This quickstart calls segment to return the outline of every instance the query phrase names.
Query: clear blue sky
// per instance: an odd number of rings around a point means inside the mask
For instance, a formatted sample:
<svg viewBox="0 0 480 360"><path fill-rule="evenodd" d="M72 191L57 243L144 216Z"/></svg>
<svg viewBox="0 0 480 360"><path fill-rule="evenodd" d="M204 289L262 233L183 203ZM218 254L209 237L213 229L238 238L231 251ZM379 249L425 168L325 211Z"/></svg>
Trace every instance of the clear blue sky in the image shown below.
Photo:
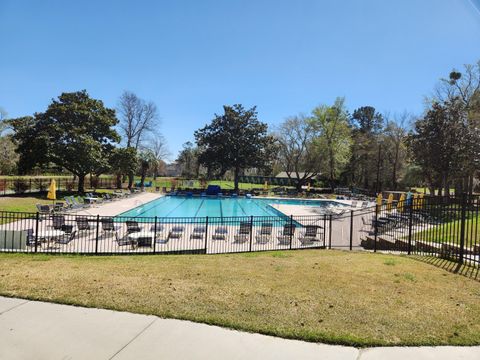
<svg viewBox="0 0 480 360"><path fill-rule="evenodd" d="M364 105L374 105L379 111L420 113L423 108L423 97L429 94L439 77L447 76L451 68L480 59L480 0L298 0L282 0L56 1L0 0L0 105L13 117L44 111L52 98L64 91L87 89L91 96L102 99L107 106L115 107L122 90L129 90L157 104L162 118L162 130L168 141L173 160L184 141L193 140L193 131L207 123L215 112L221 112L223 104L241 103L247 106L258 105L259 119L275 125L290 115L307 112L320 103L332 103L337 96L345 96L349 110Z"/></svg>

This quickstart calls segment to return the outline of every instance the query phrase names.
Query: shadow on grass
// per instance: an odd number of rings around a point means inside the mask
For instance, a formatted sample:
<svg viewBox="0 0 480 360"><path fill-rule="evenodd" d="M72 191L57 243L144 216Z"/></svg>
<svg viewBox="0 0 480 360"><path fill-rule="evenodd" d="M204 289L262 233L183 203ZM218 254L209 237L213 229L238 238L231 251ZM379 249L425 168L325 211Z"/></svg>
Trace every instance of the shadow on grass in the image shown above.
<svg viewBox="0 0 480 360"><path fill-rule="evenodd" d="M465 263L463 264L444 258L432 256L418 255L412 255L411 258L430 264L448 271L452 273L458 274L475 280L480 281L480 267L476 267L469 265Z"/></svg>

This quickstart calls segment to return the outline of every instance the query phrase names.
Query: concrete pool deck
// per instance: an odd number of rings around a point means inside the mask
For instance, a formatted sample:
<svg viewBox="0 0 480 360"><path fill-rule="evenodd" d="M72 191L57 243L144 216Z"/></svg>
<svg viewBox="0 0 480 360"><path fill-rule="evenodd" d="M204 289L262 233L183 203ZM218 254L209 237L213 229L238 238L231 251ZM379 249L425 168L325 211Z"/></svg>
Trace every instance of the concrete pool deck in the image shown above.
<svg viewBox="0 0 480 360"><path fill-rule="evenodd" d="M139 359L201 359L216 360L225 359L274 360L291 359L354 360L405 359L428 360L432 359L445 360L478 360L480 356L480 347L384 347L360 349L353 347L312 343L226 329L221 327L171 319L164 319L154 316L98 309L77 307L29 300L0 297L0 359L18 360L23 359L49 360L78 359L106 360Z"/></svg>

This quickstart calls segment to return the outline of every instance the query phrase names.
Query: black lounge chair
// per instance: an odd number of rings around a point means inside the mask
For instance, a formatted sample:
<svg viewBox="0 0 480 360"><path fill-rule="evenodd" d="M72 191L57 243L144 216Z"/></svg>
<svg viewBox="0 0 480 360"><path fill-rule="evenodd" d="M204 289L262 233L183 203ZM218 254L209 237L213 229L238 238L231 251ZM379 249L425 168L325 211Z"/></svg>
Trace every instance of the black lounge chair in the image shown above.
<svg viewBox="0 0 480 360"><path fill-rule="evenodd" d="M257 234L256 239L256 243L259 244L264 244L268 243L271 239L272 231L273 227L273 223L269 222L263 222L260 229Z"/></svg>
<svg viewBox="0 0 480 360"><path fill-rule="evenodd" d="M293 238L295 232L296 226L295 224L292 224L288 223L290 224L285 224L282 233L277 237L279 245L290 245L291 241Z"/></svg>
<svg viewBox="0 0 480 360"><path fill-rule="evenodd" d="M317 236L319 236L318 231L321 227L316 225L308 225L305 227L305 231L299 238L301 245L312 245L316 242L323 241Z"/></svg>
<svg viewBox="0 0 480 360"><path fill-rule="evenodd" d="M251 227L251 223L249 222L240 222L240 227L237 234L234 237L234 243L239 244L245 243L246 242L250 239Z"/></svg>
<svg viewBox="0 0 480 360"><path fill-rule="evenodd" d="M120 226L114 224L113 218L109 217L105 218L103 218L101 219L102 229L104 233L105 234L109 233L113 233L115 235L115 239L118 240L118 231L120 228Z"/></svg>

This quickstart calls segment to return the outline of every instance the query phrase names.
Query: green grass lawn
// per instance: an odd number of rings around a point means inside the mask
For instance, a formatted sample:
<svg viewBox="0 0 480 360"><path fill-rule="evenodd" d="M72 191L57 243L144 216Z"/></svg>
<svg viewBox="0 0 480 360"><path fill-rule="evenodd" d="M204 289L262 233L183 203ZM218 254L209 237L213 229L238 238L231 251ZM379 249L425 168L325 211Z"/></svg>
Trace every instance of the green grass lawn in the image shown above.
<svg viewBox="0 0 480 360"><path fill-rule="evenodd" d="M215 255L115 256L102 257L0 254L0 295L157 315L163 317L185 319L255 332L311 341L365 346L386 345L480 345L480 282L460 275L454 274L420 261L402 256L356 252L306 250L302 251Z"/></svg>
<svg viewBox="0 0 480 360"><path fill-rule="evenodd" d="M414 238L419 240L442 243L446 242L460 244L461 220L454 220L441 225L438 225L433 228L416 233ZM470 215L465 222L465 242L466 246L472 246L475 244L480 244L480 215L473 215L475 216Z"/></svg>

